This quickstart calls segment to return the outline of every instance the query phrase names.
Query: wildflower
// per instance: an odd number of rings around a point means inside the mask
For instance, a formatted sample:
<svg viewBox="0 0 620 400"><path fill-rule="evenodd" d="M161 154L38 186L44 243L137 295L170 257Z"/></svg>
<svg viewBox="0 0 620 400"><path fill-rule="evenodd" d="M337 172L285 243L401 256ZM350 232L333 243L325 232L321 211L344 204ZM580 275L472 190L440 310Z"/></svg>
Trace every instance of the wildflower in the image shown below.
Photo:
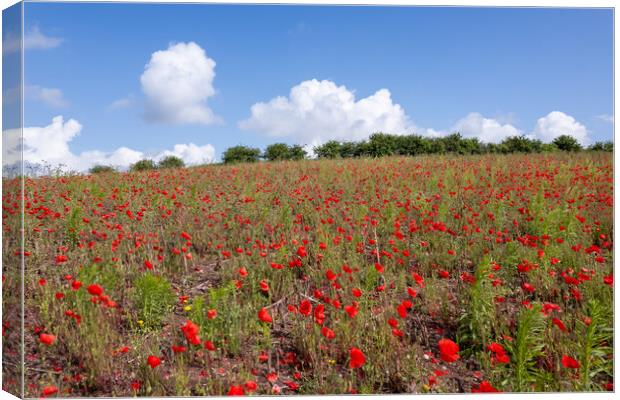
<svg viewBox="0 0 620 400"><path fill-rule="evenodd" d="M336 336L335 335L334 331L324 326L323 326L321 330L322 335L326 338L331 340L332 339Z"/></svg>
<svg viewBox="0 0 620 400"><path fill-rule="evenodd" d="M490 382L484 380L477 386L479 387L472 387L472 393L485 393L500 392L499 390L492 386Z"/></svg>
<svg viewBox="0 0 620 400"><path fill-rule="evenodd" d="M257 390L257 384L256 382L252 380L248 380L244 385L245 387L248 392L253 392Z"/></svg>
<svg viewBox="0 0 620 400"><path fill-rule="evenodd" d="M567 329L563 322L558 318L553 318L552 321L552 323L558 327L561 331L566 332L567 330Z"/></svg>
<svg viewBox="0 0 620 400"><path fill-rule="evenodd" d="M457 361L459 358L459 346L453 341L449 339L443 338L438 343L441 359L449 363Z"/></svg>
<svg viewBox="0 0 620 400"><path fill-rule="evenodd" d="M354 347L352 347L349 351L350 360L349 363L349 367L352 369L356 368L360 368L365 364L366 360L364 353L358 348Z"/></svg>
<svg viewBox="0 0 620 400"><path fill-rule="evenodd" d="M273 320L267 309L263 307L258 313L258 316L261 321L268 323L272 323Z"/></svg>
<svg viewBox="0 0 620 400"><path fill-rule="evenodd" d="M153 369L160 365L161 363L161 359L153 355L149 355L147 359L147 364Z"/></svg>
<svg viewBox="0 0 620 400"><path fill-rule="evenodd" d="M198 334L200 327L188 319L181 329L186 339L192 344L197 345L201 343L201 340Z"/></svg>
<svg viewBox="0 0 620 400"><path fill-rule="evenodd" d="M88 293L94 296L98 296L102 294L103 293L103 289L100 285L96 284L92 284L87 287L87 289Z"/></svg>
<svg viewBox="0 0 620 400"><path fill-rule="evenodd" d="M43 388L41 394L42 397L47 397L57 393L58 392L58 388L55 386L47 386Z"/></svg>
<svg viewBox="0 0 620 400"><path fill-rule="evenodd" d="M55 335L42 333L39 337L40 342L48 346L52 345L55 341L56 340L56 336Z"/></svg>
<svg viewBox="0 0 620 400"><path fill-rule="evenodd" d="M206 340L204 344L204 346L207 350L211 351L215 351L216 349L215 345L209 340Z"/></svg>
<svg viewBox="0 0 620 400"><path fill-rule="evenodd" d="M571 357L567 355L563 355L563 356L561 361L563 366L566 368L576 369L580 367L580 363L578 361Z"/></svg>
<svg viewBox="0 0 620 400"><path fill-rule="evenodd" d="M244 390L242 385L231 385L227 394L229 396L241 396L245 395Z"/></svg>

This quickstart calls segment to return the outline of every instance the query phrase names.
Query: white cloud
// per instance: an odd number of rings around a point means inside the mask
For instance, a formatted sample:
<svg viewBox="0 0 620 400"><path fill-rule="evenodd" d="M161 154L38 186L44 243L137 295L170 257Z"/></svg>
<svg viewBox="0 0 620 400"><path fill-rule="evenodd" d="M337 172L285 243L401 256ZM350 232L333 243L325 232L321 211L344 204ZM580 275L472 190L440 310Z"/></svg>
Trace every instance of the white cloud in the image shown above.
<svg viewBox="0 0 620 400"><path fill-rule="evenodd" d="M67 106L68 102L64 99L62 91L60 89L52 88L46 88L35 85L25 85L23 92L24 98L27 100L31 100L40 101L50 106L57 108L61 108ZM19 102L21 97L22 93L20 88L12 88L5 90L3 96L3 100L9 103Z"/></svg>
<svg viewBox="0 0 620 400"><path fill-rule="evenodd" d="M239 123L241 129L255 131L273 137L289 137L301 143L314 145L329 140L358 140L367 138L370 134L380 131L399 134L410 133L414 126L400 105L393 102L389 90L381 89L369 97L356 100L355 94L344 86L337 86L334 82L327 80L319 81L315 79L302 82L291 89L288 97L279 96L268 101L254 104L251 108L251 117Z"/></svg>
<svg viewBox="0 0 620 400"><path fill-rule="evenodd" d="M134 96L130 94L130 95L127 96L116 100L109 104L108 109L111 110L115 110L128 108L132 106L134 106L133 105L135 101Z"/></svg>
<svg viewBox="0 0 620 400"><path fill-rule="evenodd" d="M24 49L49 49L57 47L63 42L62 38L53 37L47 36L41 32L38 26L32 26L24 35Z"/></svg>
<svg viewBox="0 0 620 400"><path fill-rule="evenodd" d="M21 137L21 130L15 129L3 131L3 166L12 166L21 161L21 150L23 150L24 163L35 166L42 166L47 165L52 167L63 166L63 170L84 172L96 164L109 165L124 169L142 158L151 158L155 160L159 160L168 155L175 155L183 159L188 165L213 162L215 158L215 149L209 144L202 146L198 146L192 143L175 145L172 150L165 150L150 156L142 152L125 147L121 147L111 152L104 152L97 150L85 151L78 154L73 153L70 148L70 142L81 133L82 125L74 119L64 120L63 116L57 116L52 119L51 124L43 127L28 127L23 129L23 141Z"/></svg>
<svg viewBox="0 0 620 400"><path fill-rule="evenodd" d="M62 43L64 39L56 37L47 36L41 32L38 26L32 26L24 33L23 42L24 50L35 49L49 49L57 47ZM3 52L6 53L20 51L21 43L19 35L13 32L8 32L3 41Z"/></svg>
<svg viewBox="0 0 620 400"><path fill-rule="evenodd" d="M29 85L24 87L24 93L25 99L30 99L40 101L54 107L58 108L65 107L68 103L64 98L61 90L54 88L47 88L34 85Z"/></svg>
<svg viewBox="0 0 620 400"><path fill-rule="evenodd" d="M158 154L155 158L155 160L160 160L168 156L175 156L181 158L188 164L196 164L211 163L215 161L215 148L210 144L202 146L195 145L193 142L188 144L175 144L172 150L166 150Z"/></svg>
<svg viewBox="0 0 620 400"><path fill-rule="evenodd" d="M147 98L146 109L146 119L152 122L209 124L217 123L221 121L208 106L206 101L216 93L213 84L215 73L215 61L207 56L204 50L194 42L172 44L165 50L157 51L152 54L149 63L145 66L145 70L140 79L143 91Z"/></svg>
<svg viewBox="0 0 620 400"><path fill-rule="evenodd" d="M535 137L545 142L550 142L557 137L563 135L569 135L575 138L581 145L589 145L591 141L588 135L588 131L585 126L577 121L571 116L559 111L552 111L544 117L539 118L532 134Z"/></svg>
<svg viewBox="0 0 620 400"><path fill-rule="evenodd" d="M613 124L614 122L614 116L605 114L600 114L602 115L597 115L596 118L603 121Z"/></svg>
<svg viewBox="0 0 620 400"><path fill-rule="evenodd" d="M481 142L490 143L496 143L500 142L506 138L512 136L518 136L522 134L520 130L509 124L502 124L494 119L486 118L479 113L473 112L461 119L453 126L452 131L455 132L459 132L463 137L472 138L478 138Z"/></svg>

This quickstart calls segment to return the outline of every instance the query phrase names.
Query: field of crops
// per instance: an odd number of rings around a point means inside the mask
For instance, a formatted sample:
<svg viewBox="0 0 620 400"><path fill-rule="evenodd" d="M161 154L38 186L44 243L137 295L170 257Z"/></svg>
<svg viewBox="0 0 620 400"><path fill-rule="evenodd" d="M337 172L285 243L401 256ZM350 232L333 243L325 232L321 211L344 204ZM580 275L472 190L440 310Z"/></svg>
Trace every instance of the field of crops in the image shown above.
<svg viewBox="0 0 620 400"><path fill-rule="evenodd" d="M29 179L25 183L25 390L27 396L119 396L389 393L505 391L613 391L613 165L610 153L583 152L576 154L453 156L305 161L212 166L133 173ZM3 201L4 388L18 393L19 336L20 181L4 181Z"/></svg>

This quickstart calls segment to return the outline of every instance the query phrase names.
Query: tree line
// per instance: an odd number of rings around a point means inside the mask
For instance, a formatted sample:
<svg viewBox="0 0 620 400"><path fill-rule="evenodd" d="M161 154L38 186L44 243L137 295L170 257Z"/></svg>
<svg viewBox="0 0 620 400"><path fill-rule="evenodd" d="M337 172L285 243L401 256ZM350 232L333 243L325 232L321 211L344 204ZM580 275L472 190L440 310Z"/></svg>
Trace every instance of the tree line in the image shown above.
<svg viewBox="0 0 620 400"><path fill-rule="evenodd" d="M599 151L613 151L613 142L598 142L584 149L576 139L569 135L563 135L556 138L550 143L544 143L540 140L522 136L511 136L498 143L484 143L475 138L466 138L457 133L442 137L432 138L416 135L398 135L382 133L374 133L367 140L355 141L340 141L332 140L313 148L316 158L323 159L365 157L402 156L413 156L427 154L458 154L465 155L494 153L498 154L521 153L536 153L558 151L568 151L572 152L584 150ZM240 145L229 148L223 153L222 158L223 163L256 162L262 159L269 161L290 160L297 160L307 158L307 153L300 144L291 146L281 143L268 145L263 153L257 148Z"/></svg>
<svg viewBox="0 0 620 400"><path fill-rule="evenodd" d="M374 133L367 140L355 141L340 141L332 140L313 148L316 157L322 159L397 156L414 156L428 154L458 154L463 155L486 154L533 153L560 151L574 152L584 150L613 152L613 142L597 142L585 149L573 136L565 135L557 137L550 143L544 143L540 140L522 136L514 136L506 138L499 143L484 143L475 138L466 138L457 133L442 137L431 138L418 135L398 135L382 133ZM308 158L307 152L300 144L290 145L283 143L275 143L267 146L263 152L258 148L242 145L232 146L222 153L222 163L227 164L247 162L257 162L262 159L268 161L302 160ZM164 168L177 168L185 166L183 160L175 156L168 156L157 163L149 159L141 160L131 166L129 171L140 171ZM114 171L114 167L99 165L91 168L90 173L109 172Z"/></svg>

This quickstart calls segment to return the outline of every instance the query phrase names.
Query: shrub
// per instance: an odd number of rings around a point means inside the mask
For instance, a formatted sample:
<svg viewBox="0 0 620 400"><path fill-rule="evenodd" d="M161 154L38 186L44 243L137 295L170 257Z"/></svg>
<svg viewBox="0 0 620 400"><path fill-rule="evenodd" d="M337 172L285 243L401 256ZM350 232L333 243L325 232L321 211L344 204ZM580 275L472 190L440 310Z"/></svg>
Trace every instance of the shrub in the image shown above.
<svg viewBox="0 0 620 400"><path fill-rule="evenodd" d="M148 159L144 159L137 162L130 167L130 171L134 172L141 171L156 169L157 167L153 160Z"/></svg>
<svg viewBox="0 0 620 400"><path fill-rule="evenodd" d="M257 162L259 159L261 154L259 148L253 148L241 145L239 145L227 149L223 154L222 159L225 164L233 163L250 162Z"/></svg>
<svg viewBox="0 0 620 400"><path fill-rule="evenodd" d="M301 160L306 158L307 154L306 150L304 150L302 146L298 145L294 145L289 147L288 156L289 156L288 160Z"/></svg>
<svg viewBox="0 0 620 400"><path fill-rule="evenodd" d="M327 158L332 159L338 157L340 153L341 144L338 141L332 140L327 142L322 145L314 147L314 151L318 158Z"/></svg>
<svg viewBox="0 0 620 400"><path fill-rule="evenodd" d="M158 168L181 168L185 167L185 163L184 162L181 158L174 156L168 156L160 160L158 164Z"/></svg>
<svg viewBox="0 0 620 400"><path fill-rule="evenodd" d="M143 328L150 329L159 327L166 314L170 311L175 302L175 297L170 284L165 278L148 273L136 279L134 299L139 314L139 318L143 321Z"/></svg>
<svg viewBox="0 0 620 400"><path fill-rule="evenodd" d="M264 156L265 159L271 161L285 160L289 159L289 146L284 143L276 143L270 145L265 149Z"/></svg>
<svg viewBox="0 0 620 400"><path fill-rule="evenodd" d="M553 140L553 144L560 150L565 151L580 151L582 148L576 139L570 136L566 135L561 135Z"/></svg>
<svg viewBox="0 0 620 400"><path fill-rule="evenodd" d="M509 137L505 139L501 142L503 152L507 153L511 153L518 152L525 153L540 152L541 150L542 144L541 140L531 139L523 135L519 136L515 136Z"/></svg>
<svg viewBox="0 0 620 400"><path fill-rule="evenodd" d="M116 172L115 168L111 166L103 165L96 165L91 168L90 169L89 171L91 174L106 173Z"/></svg>
<svg viewBox="0 0 620 400"><path fill-rule="evenodd" d="M597 142L590 146L588 149L594 151L602 151L613 152L613 142L609 141L605 142Z"/></svg>

